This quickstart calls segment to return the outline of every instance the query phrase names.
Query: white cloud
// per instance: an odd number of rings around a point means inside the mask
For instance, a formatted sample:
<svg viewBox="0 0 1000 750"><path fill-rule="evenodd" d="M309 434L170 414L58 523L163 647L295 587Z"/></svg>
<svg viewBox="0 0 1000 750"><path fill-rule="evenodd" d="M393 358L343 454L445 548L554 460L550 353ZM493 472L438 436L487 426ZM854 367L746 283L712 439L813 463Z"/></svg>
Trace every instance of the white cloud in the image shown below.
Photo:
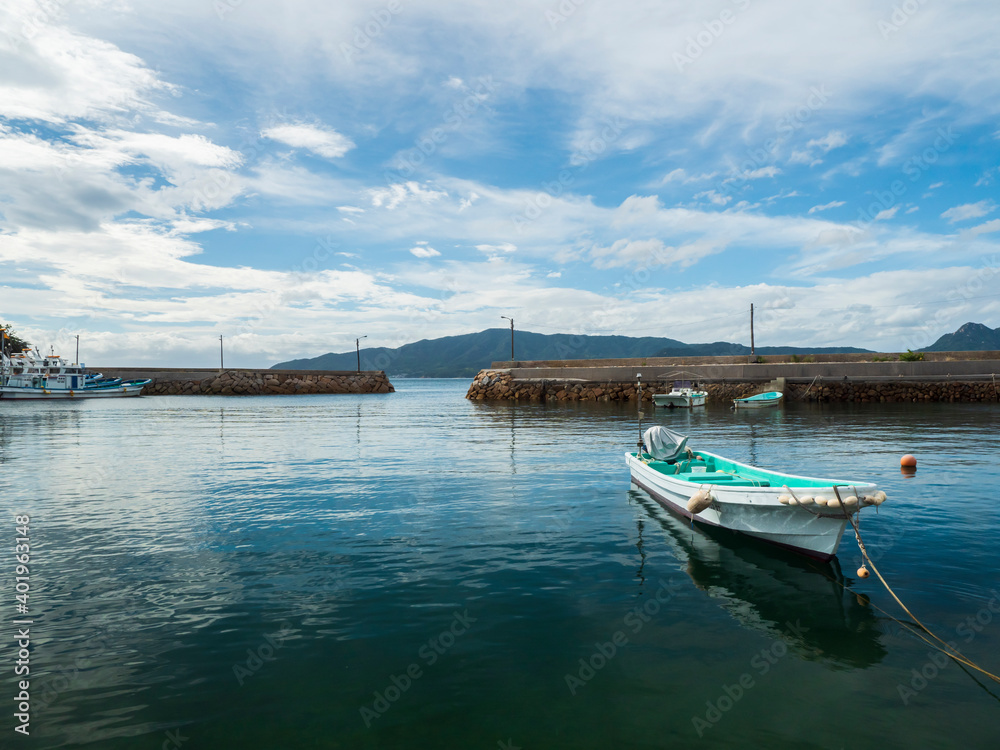
<svg viewBox="0 0 1000 750"><path fill-rule="evenodd" d="M806 145L809 147L819 146L824 152L828 152L834 149L846 145L847 141L847 137L842 131L830 131L830 132L822 138L809 140Z"/></svg>
<svg viewBox="0 0 1000 750"><path fill-rule="evenodd" d="M732 196L724 195L715 190L709 190L698 193L693 196L696 200L701 198L705 198L715 205L724 206L732 200Z"/></svg>
<svg viewBox="0 0 1000 750"><path fill-rule="evenodd" d="M880 211L875 215L874 220L877 221L881 221L888 220L894 218L897 213L899 209L899 205Z"/></svg>
<svg viewBox="0 0 1000 750"><path fill-rule="evenodd" d="M845 201L832 201L826 204L818 205L809 208L808 213L810 214L835 208L845 205Z"/></svg>
<svg viewBox="0 0 1000 750"><path fill-rule="evenodd" d="M991 200L983 200L978 202L956 206L946 210L941 214L942 218L948 219L950 223L954 223L984 216L995 210L996 207Z"/></svg>
<svg viewBox="0 0 1000 750"><path fill-rule="evenodd" d="M414 200L425 205L436 201L448 195L447 191L438 191L431 188L425 188L413 180L405 183L395 183L386 188L371 189L368 191L373 207L384 207L389 210L394 210L407 201Z"/></svg>
<svg viewBox="0 0 1000 750"><path fill-rule="evenodd" d="M425 242L410 249L410 253L419 258L429 258L441 256L441 253L432 247L427 246Z"/></svg>
<svg viewBox="0 0 1000 750"><path fill-rule="evenodd" d="M517 247L510 243L505 242L498 244L480 244L476 245L476 249L487 255L488 261L496 261L504 259L505 256L516 251Z"/></svg>
<svg viewBox="0 0 1000 750"><path fill-rule="evenodd" d="M294 148L306 149L318 155L328 159L340 158L355 146L354 141L332 129L320 126L297 123L278 125L266 128L261 132L261 136L267 138L278 141Z"/></svg>
<svg viewBox="0 0 1000 750"><path fill-rule="evenodd" d="M156 117L156 108L149 100L153 95L177 90L164 82L136 56L125 52L113 44L71 30L60 23L62 14L30 0L5 0L0 11L0 39L4 40L0 55L7 58L2 64L4 73L0 86L0 116L12 119L28 119L60 124L77 117L103 121L116 121L140 113Z"/></svg>
<svg viewBox="0 0 1000 750"><path fill-rule="evenodd" d="M975 236L992 233L1000 231L1000 219L995 219L971 228L967 230L970 235Z"/></svg>

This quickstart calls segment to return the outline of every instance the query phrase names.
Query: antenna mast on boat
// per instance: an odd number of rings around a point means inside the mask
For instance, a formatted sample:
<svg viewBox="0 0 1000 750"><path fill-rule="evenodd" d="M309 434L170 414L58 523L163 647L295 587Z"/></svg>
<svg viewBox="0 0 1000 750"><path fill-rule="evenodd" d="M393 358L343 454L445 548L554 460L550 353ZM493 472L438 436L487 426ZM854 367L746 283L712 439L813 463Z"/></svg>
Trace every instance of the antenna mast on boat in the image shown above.
<svg viewBox="0 0 1000 750"><path fill-rule="evenodd" d="M641 373L637 373L637 395L639 439L637 445L640 459L643 448L642 427L642 419L644 415L642 409L642 396Z"/></svg>
<svg viewBox="0 0 1000 750"><path fill-rule="evenodd" d="M752 302L750 308L750 322L751 344L751 354L752 358L755 354L754 333L753 318L754 320L754 307Z"/></svg>

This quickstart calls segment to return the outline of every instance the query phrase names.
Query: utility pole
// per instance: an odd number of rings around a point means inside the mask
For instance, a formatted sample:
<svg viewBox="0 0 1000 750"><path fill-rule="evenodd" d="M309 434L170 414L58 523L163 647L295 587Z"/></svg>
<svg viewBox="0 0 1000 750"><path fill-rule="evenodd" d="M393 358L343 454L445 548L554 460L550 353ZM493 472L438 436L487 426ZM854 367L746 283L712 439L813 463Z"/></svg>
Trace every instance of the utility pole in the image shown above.
<svg viewBox="0 0 1000 750"><path fill-rule="evenodd" d="M360 352L359 343L361 339L367 338L367 334L356 339L357 361L357 372L360 373Z"/></svg>
<svg viewBox="0 0 1000 750"><path fill-rule="evenodd" d="M506 319L510 321L511 337L511 361L514 362L514 319L511 317L501 315L501 319Z"/></svg>
<svg viewBox="0 0 1000 750"><path fill-rule="evenodd" d="M219 336L220 344L220 373L224 371L224 361L223 340L223 336L221 335Z"/></svg>
<svg viewBox="0 0 1000 750"><path fill-rule="evenodd" d="M750 311L750 321L751 343L751 354L752 358L755 354L754 333L753 321L754 317L754 307L751 302Z"/></svg>

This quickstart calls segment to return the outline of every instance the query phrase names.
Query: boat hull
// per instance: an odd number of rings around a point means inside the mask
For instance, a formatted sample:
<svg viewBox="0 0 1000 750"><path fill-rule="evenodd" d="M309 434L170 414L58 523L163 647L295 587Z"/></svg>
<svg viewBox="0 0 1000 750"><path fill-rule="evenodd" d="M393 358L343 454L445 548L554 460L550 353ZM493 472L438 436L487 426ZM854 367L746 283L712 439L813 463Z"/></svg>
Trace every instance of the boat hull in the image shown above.
<svg viewBox="0 0 1000 750"><path fill-rule="evenodd" d="M73 390L4 386L0 387L0 399L9 400L48 400L55 399L74 400L96 398L110 398L133 397L141 395L141 391L147 383L137 384L122 384L110 387L90 387Z"/></svg>
<svg viewBox="0 0 1000 750"><path fill-rule="evenodd" d="M738 409L753 409L770 408L778 406L782 400L782 394L776 392L773 394L761 394L767 396L767 398L753 397L742 399L734 399L734 407Z"/></svg>
<svg viewBox="0 0 1000 750"><path fill-rule="evenodd" d="M730 488L708 483L701 485L685 480L675 479L651 468L632 454L625 454L630 470L632 482L644 490L667 509L697 522L733 530L821 560L828 560L835 556L848 522L842 511L822 512L779 503L778 496L784 492L779 487L736 487ZM710 507L695 515L687 510L688 499L702 488L710 490L714 499ZM857 485L867 490L873 485Z"/></svg>
<svg viewBox="0 0 1000 750"><path fill-rule="evenodd" d="M653 397L654 404L658 407L671 408L689 408L706 405L706 394L691 395L683 394L670 394L655 394Z"/></svg>

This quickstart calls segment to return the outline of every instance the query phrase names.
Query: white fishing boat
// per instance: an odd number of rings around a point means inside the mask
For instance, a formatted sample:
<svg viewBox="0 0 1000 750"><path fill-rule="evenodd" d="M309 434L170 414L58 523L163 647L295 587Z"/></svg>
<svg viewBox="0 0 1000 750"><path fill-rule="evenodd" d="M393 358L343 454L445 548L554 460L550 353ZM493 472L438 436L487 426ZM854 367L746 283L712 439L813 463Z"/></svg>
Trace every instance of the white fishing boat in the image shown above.
<svg viewBox="0 0 1000 750"><path fill-rule="evenodd" d="M827 561L836 554L849 517L865 506L881 504L887 495L870 482L797 476L751 466L704 451L694 451L687 447L688 438L661 426L654 426L644 432L641 451L624 455L631 472L631 480L667 508L694 521L739 532Z"/></svg>
<svg viewBox="0 0 1000 750"><path fill-rule="evenodd" d="M777 406L782 401L783 395L780 391L774 391L754 395L746 398L734 399L734 407L738 409L745 408L764 408Z"/></svg>
<svg viewBox="0 0 1000 750"><path fill-rule="evenodd" d="M655 406L670 408L689 408L706 405L707 392L698 389L697 384L693 385L691 381L675 380L671 391L663 394L654 394L652 398Z"/></svg>
<svg viewBox="0 0 1000 750"><path fill-rule="evenodd" d="M123 381L117 378L103 379L89 376L83 365L69 363L61 357L53 354L44 356L36 352L27 351L9 355L0 352L0 399L62 399L105 398L139 396L143 388L150 380Z"/></svg>

